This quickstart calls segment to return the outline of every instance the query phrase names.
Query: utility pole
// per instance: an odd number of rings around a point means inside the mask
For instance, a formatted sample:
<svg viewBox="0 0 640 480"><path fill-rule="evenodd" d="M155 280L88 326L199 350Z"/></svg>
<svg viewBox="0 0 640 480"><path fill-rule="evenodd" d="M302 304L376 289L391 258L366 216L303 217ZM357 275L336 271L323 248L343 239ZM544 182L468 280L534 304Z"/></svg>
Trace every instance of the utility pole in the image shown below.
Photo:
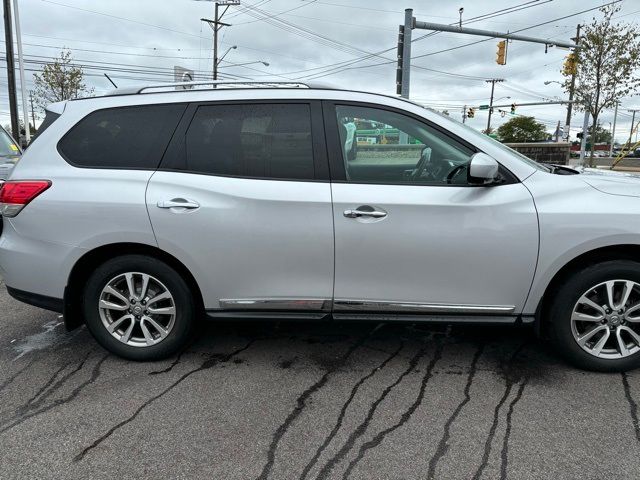
<svg viewBox="0 0 640 480"><path fill-rule="evenodd" d="M466 123L467 109L467 105L465 105L463 106L462 115L462 123L464 124Z"/></svg>
<svg viewBox="0 0 640 480"><path fill-rule="evenodd" d="M11 0L3 0L4 14L5 40L6 55L8 82L8 89L12 136L19 142L19 125L16 92L15 68L13 42L11 11Z"/></svg>
<svg viewBox="0 0 640 480"><path fill-rule="evenodd" d="M25 125L25 144L27 145L30 143L31 137L29 125L29 119L27 103L27 96L24 63L23 51L22 47L21 28L19 12L19 0L14 0L14 11L16 34L20 77L21 95L24 123Z"/></svg>
<svg viewBox="0 0 640 480"><path fill-rule="evenodd" d="M628 148L630 148L631 147L633 132L635 124L635 120L636 112L640 111L640 109L630 109L627 111L632 112L632 119L631 126L628 143Z"/></svg>
<svg viewBox="0 0 640 480"><path fill-rule="evenodd" d="M489 80L486 80L486 83L491 83L492 85L491 90L491 94L489 108L488 118L486 132L487 136L490 132L491 116L492 116L493 108L493 102L494 96L495 84L504 81L504 79L493 79Z"/></svg>
<svg viewBox="0 0 640 480"><path fill-rule="evenodd" d="M560 133L561 125L560 127L561 122L559 121L558 121L554 136L555 136L555 141L556 143L560 142Z"/></svg>
<svg viewBox="0 0 640 480"><path fill-rule="evenodd" d="M34 105L33 93L31 90L29 93L29 102L30 100L32 119L33 123L34 131L36 130L36 119Z"/></svg>
<svg viewBox="0 0 640 480"><path fill-rule="evenodd" d="M221 28L225 26L232 26L229 24L221 22L222 17L225 15L230 6L235 6L240 5L240 0L215 0L214 15L214 20L203 18L200 20L207 22L213 30L214 35L213 56L213 79L214 81L218 80L218 65L220 61L218 57L218 33ZM219 7L221 6L225 7L221 14Z"/></svg>
<svg viewBox="0 0 640 480"><path fill-rule="evenodd" d="M571 120L572 118L572 107L573 103L569 103L567 107L567 115L565 125L565 134L567 141L569 140ZM571 79L569 91L569 101L572 102L574 97L575 82L576 78L576 74L575 69L572 74ZM576 45L579 45L581 25L579 23L577 26L575 41Z"/></svg>

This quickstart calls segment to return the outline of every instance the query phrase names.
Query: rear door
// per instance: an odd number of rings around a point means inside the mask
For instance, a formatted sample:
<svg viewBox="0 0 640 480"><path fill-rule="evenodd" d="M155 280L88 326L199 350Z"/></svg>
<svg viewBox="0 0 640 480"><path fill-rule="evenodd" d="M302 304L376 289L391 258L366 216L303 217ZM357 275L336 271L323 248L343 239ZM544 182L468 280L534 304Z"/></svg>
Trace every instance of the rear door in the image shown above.
<svg viewBox="0 0 640 480"><path fill-rule="evenodd" d="M203 293L206 308L210 310L261 311L326 311L331 305L333 282L333 224L331 198L321 107L318 102L270 102L197 104L190 106L167 151L160 170L151 178L147 193L147 206L159 247L180 259L193 273Z"/></svg>
<svg viewBox="0 0 640 480"><path fill-rule="evenodd" d="M533 278L538 252L538 222L533 200L527 189L505 170L501 170L502 183L494 186L477 186L468 181L467 168L475 148L436 126L401 111L370 105L327 103L325 110L331 165L336 247L335 298L334 311L356 315L371 312L453 314L483 314L509 317L521 311ZM349 142L349 128L355 127L357 150Z"/></svg>

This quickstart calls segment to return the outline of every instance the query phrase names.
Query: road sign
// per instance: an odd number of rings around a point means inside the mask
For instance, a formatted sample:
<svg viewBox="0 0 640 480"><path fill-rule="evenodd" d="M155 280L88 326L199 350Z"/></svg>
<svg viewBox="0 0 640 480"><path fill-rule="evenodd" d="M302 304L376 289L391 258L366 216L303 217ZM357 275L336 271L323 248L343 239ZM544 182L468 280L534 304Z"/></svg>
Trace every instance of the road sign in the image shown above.
<svg viewBox="0 0 640 480"><path fill-rule="evenodd" d="M176 83L191 82L195 79L193 70L188 69L178 66L174 66L174 80ZM191 86L177 86L175 90L188 90L194 88Z"/></svg>
<svg viewBox="0 0 640 480"><path fill-rule="evenodd" d="M489 109L489 105L480 105L479 108L479 110L487 110Z"/></svg>

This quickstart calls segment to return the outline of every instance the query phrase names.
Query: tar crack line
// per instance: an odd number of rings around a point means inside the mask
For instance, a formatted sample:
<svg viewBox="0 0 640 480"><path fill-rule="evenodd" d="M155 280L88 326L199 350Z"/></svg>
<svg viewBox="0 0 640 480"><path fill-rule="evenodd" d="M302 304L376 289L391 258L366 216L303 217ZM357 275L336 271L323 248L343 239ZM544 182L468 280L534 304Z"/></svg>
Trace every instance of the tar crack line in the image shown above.
<svg viewBox="0 0 640 480"><path fill-rule="evenodd" d="M84 388L93 383L99 377L102 364L108 358L109 354L105 354L94 366L90 378L79 385L67 396L63 398L57 399L45 406L36 410L32 410L19 417L12 422L3 426L0 430L0 434L5 432L23 423L27 420L31 418L47 412L59 406L70 402L75 399Z"/></svg>
<svg viewBox="0 0 640 480"><path fill-rule="evenodd" d="M442 356L443 344L438 342L433 356L427 367L421 382L419 393L412 405L404 412L398 422L375 435L373 439L361 445L357 455L349 464L343 476L343 480L347 480L355 467L370 449L374 449L382 443L387 435L400 428L407 423L414 413L422 403L425 395L427 385L432 376L436 365Z"/></svg>
<svg viewBox="0 0 640 480"><path fill-rule="evenodd" d="M506 421L506 431L503 440L503 444L501 452L501 471L500 480L507 480L508 455L508 448L512 427L512 418L515 407L522 397L525 388L528 382L528 379L524 379L521 383L515 396L509 406Z"/></svg>
<svg viewBox="0 0 640 480"><path fill-rule="evenodd" d="M300 480L304 480L315 465L324 451L334 438L341 427L348 408L351 404L361 386L378 372L384 368L395 358L396 358L404 346L404 342L401 342L398 348L392 353L381 363L375 367L366 375L359 379L359 380L353 387L348 398L342 407L336 422L333 428L322 444L317 450L313 457L305 467L300 477Z"/></svg>
<svg viewBox="0 0 640 480"><path fill-rule="evenodd" d="M631 392L630 385L628 379L628 375L626 372L622 372L622 379L625 395L626 398L629 404L630 413L637 440L640 442L640 425L638 415L638 405L634 399Z"/></svg>
<svg viewBox="0 0 640 480"><path fill-rule="evenodd" d="M488 464L490 454L492 448L492 444L499 422L499 413L501 408L509 396L513 387L515 380L512 375L507 374L505 382L505 389L504 393L497 404L494 410L493 419L484 447L484 451L482 461L473 477L473 480L479 480ZM509 367L527 344L526 343L522 343L513 353L507 363ZM505 370L507 369L503 366Z"/></svg>
<svg viewBox="0 0 640 480"><path fill-rule="evenodd" d="M339 360L334 367L325 372L321 378L303 392L296 400L294 409L289 414L281 425L278 427L273 435L267 455L267 461L263 468L261 473L256 480L266 480L268 477L275 462L275 455L279 444L288 429L302 412L306 406L307 401L311 395L321 389L327 382L329 378L339 367L343 365L353 352L359 348L364 342L384 325L379 323L372 331L362 337L350 347L344 355Z"/></svg>
<svg viewBox="0 0 640 480"><path fill-rule="evenodd" d="M436 470L438 463L446 454L449 447L448 442L450 438L450 429L456 419L466 404L471 400L470 393L471 386L476 375L478 362L484 350L485 346L483 343L477 350L473 357L464 390L464 398L458 405L452 414L447 420L444 426L443 433L435 452L429 463L427 478L434 479Z"/></svg>
<svg viewBox="0 0 640 480"><path fill-rule="evenodd" d="M203 362L201 366L184 374L178 379L158 394L152 397L141 405L135 412L126 419L113 426L104 434L90 445L86 447L74 458L73 462L79 462L92 450L98 446L115 432L132 421L148 406L163 396L193 374L213 367L220 363L228 362L236 355L242 352L251 346L255 340L251 340L243 347L229 354L223 355L215 355Z"/></svg>

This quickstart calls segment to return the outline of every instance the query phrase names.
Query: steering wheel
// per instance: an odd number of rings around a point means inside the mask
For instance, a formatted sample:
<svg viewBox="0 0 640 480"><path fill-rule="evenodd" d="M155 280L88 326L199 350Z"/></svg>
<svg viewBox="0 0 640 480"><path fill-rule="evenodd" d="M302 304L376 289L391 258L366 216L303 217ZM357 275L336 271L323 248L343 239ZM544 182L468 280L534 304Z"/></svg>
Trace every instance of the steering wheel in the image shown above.
<svg viewBox="0 0 640 480"><path fill-rule="evenodd" d="M446 181L447 184L452 184L453 179L458 175L465 169L469 167L467 163L456 166L447 176Z"/></svg>

